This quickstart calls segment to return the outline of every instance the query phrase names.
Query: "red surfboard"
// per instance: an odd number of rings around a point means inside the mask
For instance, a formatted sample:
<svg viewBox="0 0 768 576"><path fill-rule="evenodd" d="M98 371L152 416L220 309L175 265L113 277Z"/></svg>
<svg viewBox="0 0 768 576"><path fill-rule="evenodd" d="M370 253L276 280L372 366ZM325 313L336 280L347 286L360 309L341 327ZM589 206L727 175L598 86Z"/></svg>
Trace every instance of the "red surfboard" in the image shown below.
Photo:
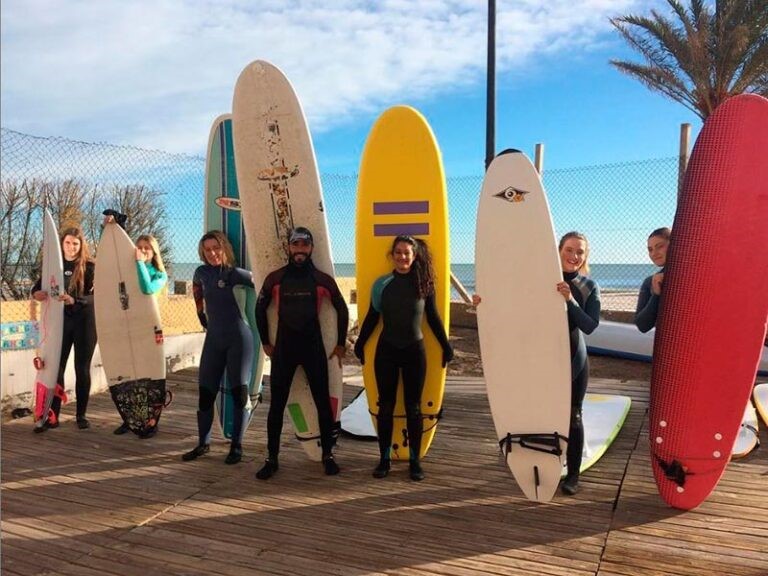
<svg viewBox="0 0 768 576"><path fill-rule="evenodd" d="M705 122L690 158L676 212L666 268L660 313L656 333L651 384L649 435L654 476L661 495L674 508L691 509L702 503L716 486L727 465L753 385L762 350L768 315L768 99L746 93L726 100Z"/></svg>

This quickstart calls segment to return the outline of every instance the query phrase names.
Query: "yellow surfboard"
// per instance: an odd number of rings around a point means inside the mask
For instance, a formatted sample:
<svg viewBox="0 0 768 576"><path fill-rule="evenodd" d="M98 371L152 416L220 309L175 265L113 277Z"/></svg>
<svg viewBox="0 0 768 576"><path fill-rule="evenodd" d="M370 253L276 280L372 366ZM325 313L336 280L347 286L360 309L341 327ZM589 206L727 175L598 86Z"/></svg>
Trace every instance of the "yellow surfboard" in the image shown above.
<svg viewBox="0 0 768 576"><path fill-rule="evenodd" d="M431 250L436 277L436 305L447 331L449 324L450 276L449 253L449 234L446 185L441 156L435 137L424 117L415 109L404 106L395 106L384 112L375 123L368 137L362 156L358 187L356 227L356 272L358 312L361 323L369 308L372 286L376 279L392 272L394 265L389 256L394 236L406 234L425 240ZM421 406L424 429L420 456L426 455L435 434L443 402L446 371L442 366L442 350L424 318L422 327L427 357L427 371ZM381 322L366 344L363 371L365 387L375 427L378 399L373 360L381 328ZM402 382L398 388L392 441L391 458L407 460L409 455Z"/></svg>

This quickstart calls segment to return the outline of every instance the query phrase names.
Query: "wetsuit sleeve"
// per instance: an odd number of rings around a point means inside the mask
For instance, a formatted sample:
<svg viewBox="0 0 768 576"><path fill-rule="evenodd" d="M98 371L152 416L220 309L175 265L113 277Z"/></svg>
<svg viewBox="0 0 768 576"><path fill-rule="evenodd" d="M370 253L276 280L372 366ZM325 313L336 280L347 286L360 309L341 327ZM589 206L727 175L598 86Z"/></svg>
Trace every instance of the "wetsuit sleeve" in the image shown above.
<svg viewBox="0 0 768 576"><path fill-rule="evenodd" d="M347 305L335 280L329 277L330 281L330 287L331 301L337 313L337 346L345 347L348 328L349 326L349 311Z"/></svg>
<svg viewBox="0 0 768 576"><path fill-rule="evenodd" d="M230 270L229 280L229 284L233 286L237 285L241 285L252 288L255 288L251 271L240 268L234 268Z"/></svg>
<svg viewBox="0 0 768 576"><path fill-rule="evenodd" d="M573 297L567 302L567 311L569 320L585 334L590 334L598 327L601 308L600 294L598 285L593 282L593 286L582 308Z"/></svg>
<svg viewBox="0 0 768 576"><path fill-rule="evenodd" d="M262 345L270 345L267 311L272 299L272 293L273 289L276 284L276 278L275 273L268 275L257 297L255 309L255 314L256 322Z"/></svg>
<svg viewBox="0 0 768 576"><path fill-rule="evenodd" d="M204 309L204 294L202 280L200 277L199 267L194 273L192 286L193 296L195 302L197 315L202 327L207 330L207 318Z"/></svg>
<svg viewBox="0 0 768 576"><path fill-rule="evenodd" d="M428 324L443 349L444 364L450 361L453 357L453 351L448 339L445 328L442 321L439 316L436 306L434 294L425 297L425 313Z"/></svg>
<svg viewBox="0 0 768 576"><path fill-rule="evenodd" d="M660 299L658 295L653 294L651 288L652 280L652 276L648 276L644 281L640 289L635 316L635 323L640 332L645 333L649 331L655 326L657 318Z"/></svg>
<svg viewBox="0 0 768 576"><path fill-rule="evenodd" d="M359 358L361 358L364 345L370 337L379 321L380 315L379 311L371 304L361 326L358 338L355 344L355 355Z"/></svg>
<svg viewBox="0 0 768 576"><path fill-rule="evenodd" d="M149 295L156 293L164 286L167 281L167 274L153 268L151 274L149 268L144 261L138 261L137 259L136 263L140 289L141 289L142 293Z"/></svg>

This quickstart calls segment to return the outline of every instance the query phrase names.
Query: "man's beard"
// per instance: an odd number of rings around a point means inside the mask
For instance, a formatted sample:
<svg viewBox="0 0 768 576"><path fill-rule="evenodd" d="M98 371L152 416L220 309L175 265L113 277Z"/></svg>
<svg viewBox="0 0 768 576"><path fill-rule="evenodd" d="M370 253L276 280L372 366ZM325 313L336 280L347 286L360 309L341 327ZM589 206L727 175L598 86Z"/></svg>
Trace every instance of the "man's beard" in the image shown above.
<svg viewBox="0 0 768 576"><path fill-rule="evenodd" d="M294 254L290 256L290 261L294 266L301 267L305 266L310 260L312 254ZM303 260L297 261L297 256L304 256Z"/></svg>

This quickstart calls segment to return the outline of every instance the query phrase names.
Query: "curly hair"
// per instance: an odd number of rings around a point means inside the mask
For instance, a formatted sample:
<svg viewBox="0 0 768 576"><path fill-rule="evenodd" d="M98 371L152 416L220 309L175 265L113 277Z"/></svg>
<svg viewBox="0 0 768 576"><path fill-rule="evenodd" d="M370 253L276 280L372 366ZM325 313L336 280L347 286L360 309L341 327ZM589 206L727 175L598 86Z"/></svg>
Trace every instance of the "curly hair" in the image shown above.
<svg viewBox="0 0 768 576"><path fill-rule="evenodd" d="M425 241L408 235L399 235L394 238L390 251L390 256L394 255L397 244L401 243L405 243L411 246L414 253L414 259L413 266L416 276L416 281L419 298L425 298L435 293L435 274L433 265L433 261L430 249Z"/></svg>

